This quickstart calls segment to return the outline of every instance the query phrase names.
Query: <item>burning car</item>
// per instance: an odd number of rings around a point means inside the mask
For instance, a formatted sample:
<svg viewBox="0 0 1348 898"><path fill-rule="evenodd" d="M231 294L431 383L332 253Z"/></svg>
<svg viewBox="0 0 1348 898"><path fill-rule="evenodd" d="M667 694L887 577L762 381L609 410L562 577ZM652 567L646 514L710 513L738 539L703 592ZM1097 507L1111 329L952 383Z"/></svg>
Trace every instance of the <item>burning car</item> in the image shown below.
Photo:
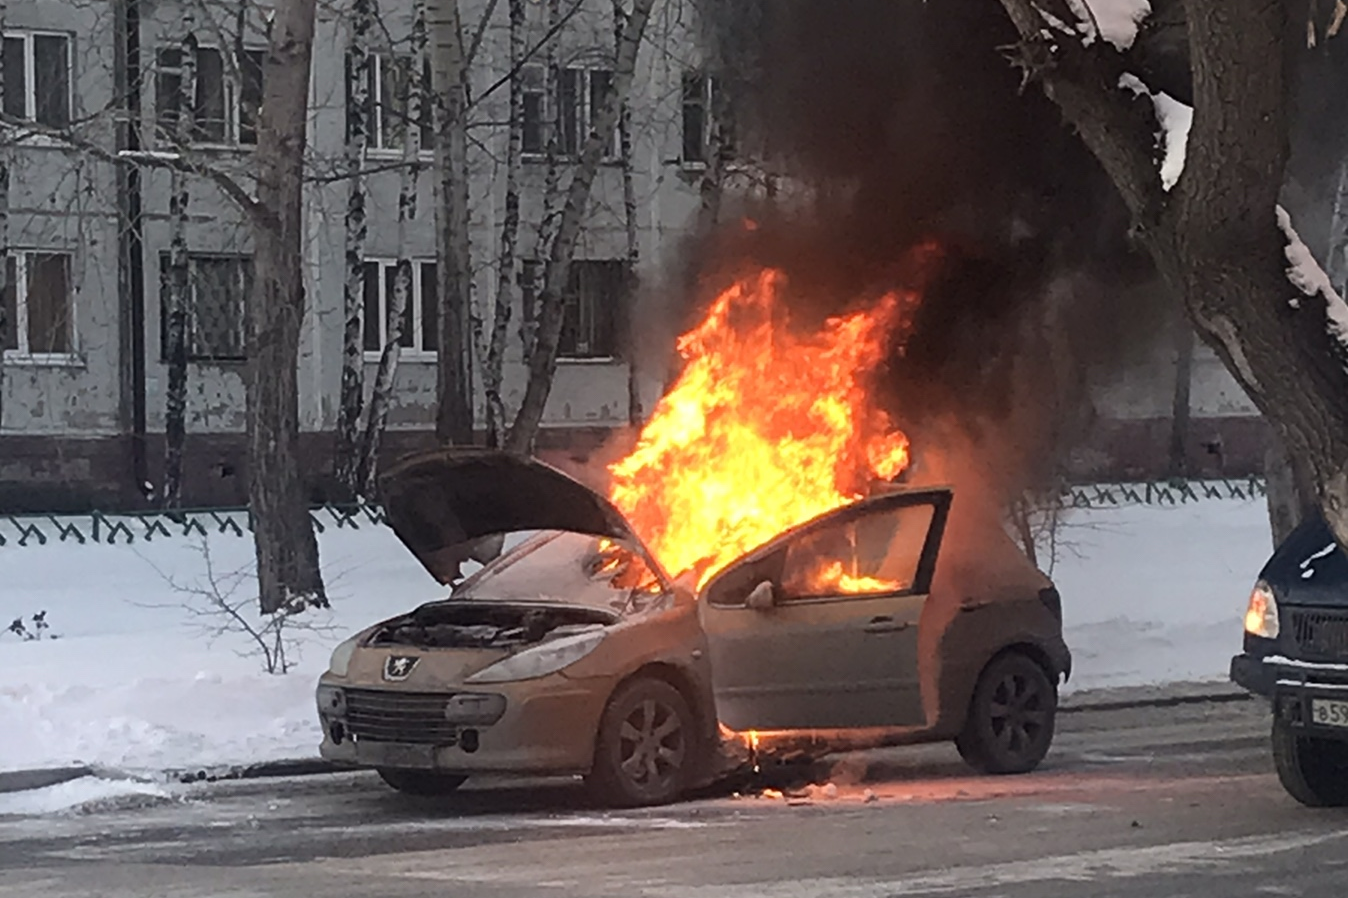
<svg viewBox="0 0 1348 898"><path fill-rule="evenodd" d="M698 581L693 575L672 580L612 502L538 460L487 450L446 450L407 459L384 477L383 495L388 524L450 595L366 629L337 647L316 691L325 758L375 769L394 788L413 794L443 794L479 773L580 774L607 804L636 805L666 802L715 777L722 739L748 737L763 750L801 744L840 749L952 739L971 766L988 773L1025 773L1041 763L1053 736L1058 682L1071 671L1057 591L1001 531L982 539L980 551L1004 555L995 579L962 578L958 559L942 557L952 502L951 490L888 487L791 528ZM530 534L465 579L461 567L502 534Z"/></svg>

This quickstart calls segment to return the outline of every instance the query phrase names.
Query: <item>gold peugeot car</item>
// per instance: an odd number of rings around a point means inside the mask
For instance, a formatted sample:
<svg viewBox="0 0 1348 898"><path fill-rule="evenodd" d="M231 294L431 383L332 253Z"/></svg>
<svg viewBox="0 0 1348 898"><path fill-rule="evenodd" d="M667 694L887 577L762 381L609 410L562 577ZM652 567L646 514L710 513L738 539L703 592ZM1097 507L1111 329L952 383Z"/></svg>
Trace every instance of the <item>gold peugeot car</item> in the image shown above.
<svg viewBox="0 0 1348 898"><path fill-rule="evenodd" d="M718 776L725 744L742 744L750 732L759 750L832 750L952 739L975 769L993 773L1025 772L1039 765L1052 740L1058 683L1071 672L1056 588L1019 552L1001 527L958 526L950 490L890 488L794 528L722 569L700 591L667 575L611 503L578 482L539 461L491 450L443 450L406 460L384 478L382 496L389 525L433 576L451 589L446 597L374 625L338 646L316 692L326 759L375 769L393 788L419 795L448 794L473 774L580 774L603 802L620 806L663 803ZM464 579L462 566L477 559L488 563Z"/></svg>

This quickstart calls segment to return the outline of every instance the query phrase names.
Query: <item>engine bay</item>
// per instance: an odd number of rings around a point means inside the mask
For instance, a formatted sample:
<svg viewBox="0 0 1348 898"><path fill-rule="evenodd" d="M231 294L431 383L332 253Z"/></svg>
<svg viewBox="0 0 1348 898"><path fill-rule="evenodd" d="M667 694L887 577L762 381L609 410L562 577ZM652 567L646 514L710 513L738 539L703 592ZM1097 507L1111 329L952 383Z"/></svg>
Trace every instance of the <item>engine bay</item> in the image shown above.
<svg viewBox="0 0 1348 898"><path fill-rule="evenodd" d="M582 632L613 623L615 618L601 610L572 607L543 607L449 601L427 604L381 625L370 638L370 646L406 645L424 648L507 648L538 643L547 638Z"/></svg>

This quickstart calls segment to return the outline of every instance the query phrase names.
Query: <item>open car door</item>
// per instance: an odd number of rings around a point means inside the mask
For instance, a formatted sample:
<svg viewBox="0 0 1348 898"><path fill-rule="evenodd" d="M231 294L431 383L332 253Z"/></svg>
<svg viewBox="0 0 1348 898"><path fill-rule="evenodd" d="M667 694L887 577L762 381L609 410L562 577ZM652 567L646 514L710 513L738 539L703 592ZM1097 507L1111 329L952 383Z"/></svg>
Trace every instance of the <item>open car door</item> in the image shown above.
<svg viewBox="0 0 1348 898"><path fill-rule="evenodd" d="M718 717L724 724L738 731L913 726L925 723L919 678L918 625L933 575L951 499L948 489L890 493L827 514L792 530L724 569L704 589L699 609L710 648Z"/></svg>

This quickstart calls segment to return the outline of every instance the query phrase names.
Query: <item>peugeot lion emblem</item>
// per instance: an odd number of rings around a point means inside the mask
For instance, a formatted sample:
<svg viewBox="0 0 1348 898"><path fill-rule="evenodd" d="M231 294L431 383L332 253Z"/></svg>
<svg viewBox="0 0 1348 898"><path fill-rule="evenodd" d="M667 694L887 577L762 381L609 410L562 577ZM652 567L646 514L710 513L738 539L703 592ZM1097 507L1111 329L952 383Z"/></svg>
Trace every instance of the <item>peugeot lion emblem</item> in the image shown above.
<svg viewBox="0 0 1348 898"><path fill-rule="evenodd" d="M390 656L386 658L383 670L383 678L388 681L401 681L407 679L420 658L413 656Z"/></svg>

